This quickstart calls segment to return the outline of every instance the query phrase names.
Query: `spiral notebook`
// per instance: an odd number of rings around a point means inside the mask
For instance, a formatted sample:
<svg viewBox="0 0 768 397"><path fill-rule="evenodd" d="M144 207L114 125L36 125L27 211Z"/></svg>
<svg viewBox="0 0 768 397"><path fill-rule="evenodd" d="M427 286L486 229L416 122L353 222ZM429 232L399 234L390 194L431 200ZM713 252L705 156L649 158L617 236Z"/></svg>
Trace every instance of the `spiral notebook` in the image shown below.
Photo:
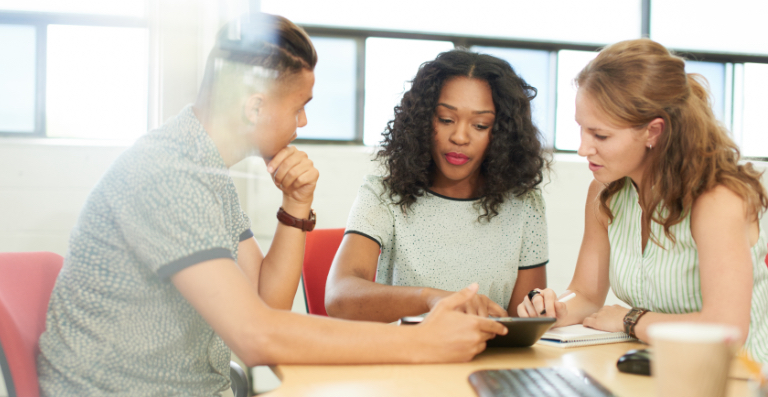
<svg viewBox="0 0 768 397"><path fill-rule="evenodd" d="M625 342L638 341L623 332L609 332L588 328L580 324L551 329L545 333L537 343L542 345L559 347L564 348L585 346Z"/></svg>

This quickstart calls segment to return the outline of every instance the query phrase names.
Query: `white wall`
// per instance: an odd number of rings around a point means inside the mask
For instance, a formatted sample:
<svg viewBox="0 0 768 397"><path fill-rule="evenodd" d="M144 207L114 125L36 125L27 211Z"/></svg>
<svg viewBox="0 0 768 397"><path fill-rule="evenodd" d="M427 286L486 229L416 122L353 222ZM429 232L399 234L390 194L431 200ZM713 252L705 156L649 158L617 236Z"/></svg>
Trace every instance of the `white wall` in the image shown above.
<svg viewBox="0 0 768 397"><path fill-rule="evenodd" d="M18 140L0 140L0 252L15 251L50 251L62 254L66 252L68 235L87 196L105 170L126 147L116 146L89 146L48 144L40 141Z"/></svg>

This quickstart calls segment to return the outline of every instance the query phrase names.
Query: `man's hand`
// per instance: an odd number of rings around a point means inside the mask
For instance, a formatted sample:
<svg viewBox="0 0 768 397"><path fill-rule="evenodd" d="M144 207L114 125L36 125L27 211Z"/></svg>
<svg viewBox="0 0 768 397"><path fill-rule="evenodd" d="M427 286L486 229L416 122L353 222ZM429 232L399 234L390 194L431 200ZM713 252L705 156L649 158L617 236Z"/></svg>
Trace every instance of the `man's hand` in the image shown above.
<svg viewBox="0 0 768 397"><path fill-rule="evenodd" d="M284 200L289 200L299 205L311 205L315 188L319 177L319 173L312 162L305 153L292 146L288 146L277 153L267 164L267 168L276 186L283 192ZM291 214L298 217L306 217L299 214Z"/></svg>
<svg viewBox="0 0 768 397"><path fill-rule="evenodd" d="M487 340L499 335L505 335L508 331L504 325L496 321L486 318L462 313L461 308L466 306L476 295L478 287L476 283L443 299L438 302L421 324L415 326L420 332L425 349L426 356L416 359L423 362L445 362L468 361L485 349Z"/></svg>
<svg viewBox="0 0 768 397"><path fill-rule="evenodd" d="M508 313L499 305L486 296L481 294L474 294L463 303L455 307L455 310L469 314L484 317L492 316L497 317L507 317ZM437 289L428 289L426 293L427 304L431 312L443 299L456 294L451 292Z"/></svg>

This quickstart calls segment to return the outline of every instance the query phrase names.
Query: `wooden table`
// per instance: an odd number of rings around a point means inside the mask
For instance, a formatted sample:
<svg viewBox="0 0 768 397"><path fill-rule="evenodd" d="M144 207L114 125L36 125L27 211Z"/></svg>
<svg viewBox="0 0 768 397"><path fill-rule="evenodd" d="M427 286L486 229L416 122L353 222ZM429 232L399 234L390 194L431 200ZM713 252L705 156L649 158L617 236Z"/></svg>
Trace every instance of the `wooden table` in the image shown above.
<svg viewBox="0 0 768 397"><path fill-rule="evenodd" d="M653 381L651 377L621 373L616 368L616 360L628 350L648 347L638 343L619 343L613 344L565 349L554 347L535 345L529 348L490 348L468 363L448 364L411 365L279 365L271 368L282 381L281 386L267 395L271 397L292 396L335 397L450 396L476 396L467 379L472 372L483 369L518 368L556 366L567 366L580 368L592 376L618 396L654 396ZM743 379L729 379L728 397L750 396L746 379L748 375L738 360L734 360L731 376Z"/></svg>

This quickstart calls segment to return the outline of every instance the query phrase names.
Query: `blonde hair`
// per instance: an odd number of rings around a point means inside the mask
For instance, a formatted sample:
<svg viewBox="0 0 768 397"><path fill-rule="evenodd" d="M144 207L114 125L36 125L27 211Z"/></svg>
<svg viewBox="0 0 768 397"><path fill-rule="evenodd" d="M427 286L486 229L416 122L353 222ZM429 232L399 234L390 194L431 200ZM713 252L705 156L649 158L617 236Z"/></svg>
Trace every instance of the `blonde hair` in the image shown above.
<svg viewBox="0 0 768 397"><path fill-rule="evenodd" d="M677 240L669 228L682 221L691 211L694 201L701 195L718 185L723 185L741 197L747 203L747 215L756 218L768 207L768 199L760 180L761 173L757 172L750 163L739 165L740 152L724 126L717 121L712 111L706 79L697 74L686 74L684 60L648 38L620 42L607 47L578 74L576 81L578 86L614 125L643 129L656 118L662 118L666 124L654 148L648 152L650 166L643 178L640 200L646 222L653 221L663 225L665 234L673 243ZM624 187L625 177L606 185L599 197L600 209L612 222L613 216L608 205L610 198ZM651 235L652 241L660 246L658 236Z"/></svg>

